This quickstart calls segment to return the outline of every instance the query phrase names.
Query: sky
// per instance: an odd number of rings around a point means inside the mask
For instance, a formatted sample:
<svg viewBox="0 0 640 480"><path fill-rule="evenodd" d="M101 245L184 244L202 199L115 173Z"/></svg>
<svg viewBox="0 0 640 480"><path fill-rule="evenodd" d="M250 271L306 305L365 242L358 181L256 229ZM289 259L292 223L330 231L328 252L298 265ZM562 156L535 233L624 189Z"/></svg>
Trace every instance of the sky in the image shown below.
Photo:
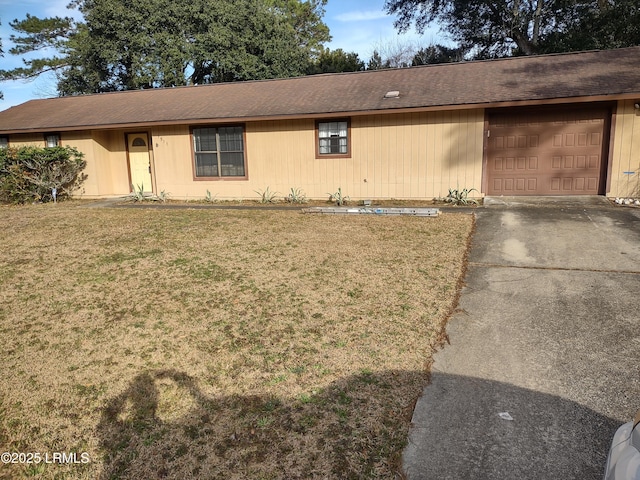
<svg viewBox="0 0 640 480"><path fill-rule="evenodd" d="M384 0L328 0L324 21L329 26L332 40L327 46L333 50L340 48L348 52L356 52L365 63L371 56L374 50L384 46L389 47L405 45L427 45L433 43L447 43L437 28L426 31L424 35L419 35L413 30L400 36L393 26L395 18L386 14L383 9ZM10 69L21 65L21 58L7 53L11 45L9 38L12 32L8 23L15 19L24 19L27 13L37 17L58 16L71 16L80 19L78 12L66 8L70 0L0 0L0 35L5 56L0 59L0 69ZM0 100L0 111L29 100L56 96L55 80L52 75L43 75L35 80L25 81L0 82L0 90L4 95L4 100Z"/></svg>

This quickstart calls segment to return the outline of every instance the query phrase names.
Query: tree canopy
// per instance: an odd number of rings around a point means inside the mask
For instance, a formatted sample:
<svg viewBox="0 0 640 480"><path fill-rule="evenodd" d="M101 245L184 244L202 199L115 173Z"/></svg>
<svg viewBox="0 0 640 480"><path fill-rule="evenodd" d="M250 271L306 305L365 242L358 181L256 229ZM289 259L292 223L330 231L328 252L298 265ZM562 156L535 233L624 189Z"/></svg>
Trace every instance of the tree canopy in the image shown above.
<svg viewBox="0 0 640 480"><path fill-rule="evenodd" d="M467 52L460 48L453 48L437 44L434 44L418 50L415 54L412 61L412 66L435 64L450 63L463 61Z"/></svg>
<svg viewBox="0 0 640 480"><path fill-rule="evenodd" d="M359 57L357 53L353 52L348 53L339 48L335 50L326 49L322 51L318 57L310 66L307 73L312 74L328 73L351 72L360 71L365 69L365 63Z"/></svg>
<svg viewBox="0 0 640 480"><path fill-rule="evenodd" d="M311 65L324 51L323 44L330 40L329 30L322 20L326 0L75 0L71 5L82 13L84 21L76 22L69 18L54 17L42 19L28 15L26 19L9 24L18 34L10 38L17 45L10 52L19 55L44 49L57 52L53 55L26 61L23 67L4 73L7 78L29 78L48 71L55 71L58 77L58 90L61 95L220 82L295 76L305 74Z"/></svg>
<svg viewBox="0 0 640 480"><path fill-rule="evenodd" d="M490 58L511 55L527 55L597 48L610 48L640 44L639 8L636 0L386 0L385 9L389 14L398 15L394 26L403 33L413 25L421 32L429 25L437 22L446 34L463 49L470 51L475 58Z"/></svg>

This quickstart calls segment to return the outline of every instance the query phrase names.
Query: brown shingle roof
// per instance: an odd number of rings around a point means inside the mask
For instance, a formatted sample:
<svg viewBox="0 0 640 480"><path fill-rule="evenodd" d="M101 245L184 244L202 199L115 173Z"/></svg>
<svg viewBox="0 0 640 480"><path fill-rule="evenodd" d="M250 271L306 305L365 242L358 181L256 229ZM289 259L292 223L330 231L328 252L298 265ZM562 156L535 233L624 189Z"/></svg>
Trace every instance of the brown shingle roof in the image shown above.
<svg viewBox="0 0 640 480"><path fill-rule="evenodd" d="M133 125L253 120L257 119L355 114L410 109L451 108L541 102L556 99L575 101L589 97L597 99L613 99L640 95L640 46L623 49L516 58L342 74L330 74L284 79L124 92L29 101L0 113L0 133L37 131L72 130ZM383 99L386 92L396 90L400 92L399 98Z"/></svg>

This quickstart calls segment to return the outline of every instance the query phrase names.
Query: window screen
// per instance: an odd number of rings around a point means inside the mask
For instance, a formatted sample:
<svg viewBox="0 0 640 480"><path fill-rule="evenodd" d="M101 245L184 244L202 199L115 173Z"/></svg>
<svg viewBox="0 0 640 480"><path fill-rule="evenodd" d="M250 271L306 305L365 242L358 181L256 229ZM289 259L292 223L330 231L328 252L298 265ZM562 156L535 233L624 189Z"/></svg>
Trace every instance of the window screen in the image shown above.
<svg viewBox="0 0 640 480"><path fill-rule="evenodd" d="M319 152L321 155L340 154L348 154L348 125L347 121L335 121L333 122L322 122L318 124Z"/></svg>
<svg viewBox="0 0 640 480"><path fill-rule="evenodd" d="M48 147L54 147L59 146L60 142L60 136L57 134L48 134L46 135L45 136L45 146Z"/></svg>

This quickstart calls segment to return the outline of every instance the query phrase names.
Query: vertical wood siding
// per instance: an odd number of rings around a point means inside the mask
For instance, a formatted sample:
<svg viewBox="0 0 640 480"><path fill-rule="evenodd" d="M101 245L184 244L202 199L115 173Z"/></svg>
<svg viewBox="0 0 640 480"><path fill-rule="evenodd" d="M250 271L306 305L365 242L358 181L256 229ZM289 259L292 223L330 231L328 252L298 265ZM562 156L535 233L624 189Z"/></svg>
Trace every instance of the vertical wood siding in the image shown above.
<svg viewBox="0 0 640 480"><path fill-rule="evenodd" d="M300 188L311 198L325 199L339 188L353 199L368 198L428 199L445 195L451 187L480 189L482 170L482 147L484 112L480 110L464 111L364 116L351 118L351 158L315 158L315 120L294 120L253 122L246 124L246 151L248 180L199 181L193 179L192 152L189 126L156 127L152 132L154 167L158 190L165 190L175 198L203 198L208 190L219 199L238 198L257 198L256 190L270 189L285 197L292 188Z"/></svg>
<svg viewBox="0 0 640 480"><path fill-rule="evenodd" d="M100 196L117 195L125 195L130 192L129 175L124 131L92 131L93 147L91 163L87 158L87 168L89 168L90 164L94 164L95 174L94 182L99 193L95 194Z"/></svg>
<svg viewBox="0 0 640 480"><path fill-rule="evenodd" d="M45 147L44 134L15 134L9 136L9 143L11 147L31 146L40 147Z"/></svg>
<svg viewBox="0 0 640 480"><path fill-rule="evenodd" d="M155 192L166 191L174 198L203 199L208 190L219 199L258 199L256 190L263 191L268 187L284 198L292 188L301 188L309 198L325 199L339 188L353 199L371 198L428 199L446 195L449 188L481 188L484 110L361 116L351 118L351 158L316 158L315 120L311 119L250 122L245 125L246 137L245 153L248 179L227 179L214 181L193 180L193 158L189 124L148 128ZM85 196L127 195L130 190L125 139L126 132L122 129L62 134L63 144L75 146L85 154L87 179L84 186ZM19 136L20 143L37 142L43 146L43 136ZM13 145L19 138L10 138Z"/></svg>
<svg viewBox="0 0 640 480"><path fill-rule="evenodd" d="M618 197L640 197L640 112L634 108L634 100L619 102L615 121L611 160L610 190L607 196Z"/></svg>

